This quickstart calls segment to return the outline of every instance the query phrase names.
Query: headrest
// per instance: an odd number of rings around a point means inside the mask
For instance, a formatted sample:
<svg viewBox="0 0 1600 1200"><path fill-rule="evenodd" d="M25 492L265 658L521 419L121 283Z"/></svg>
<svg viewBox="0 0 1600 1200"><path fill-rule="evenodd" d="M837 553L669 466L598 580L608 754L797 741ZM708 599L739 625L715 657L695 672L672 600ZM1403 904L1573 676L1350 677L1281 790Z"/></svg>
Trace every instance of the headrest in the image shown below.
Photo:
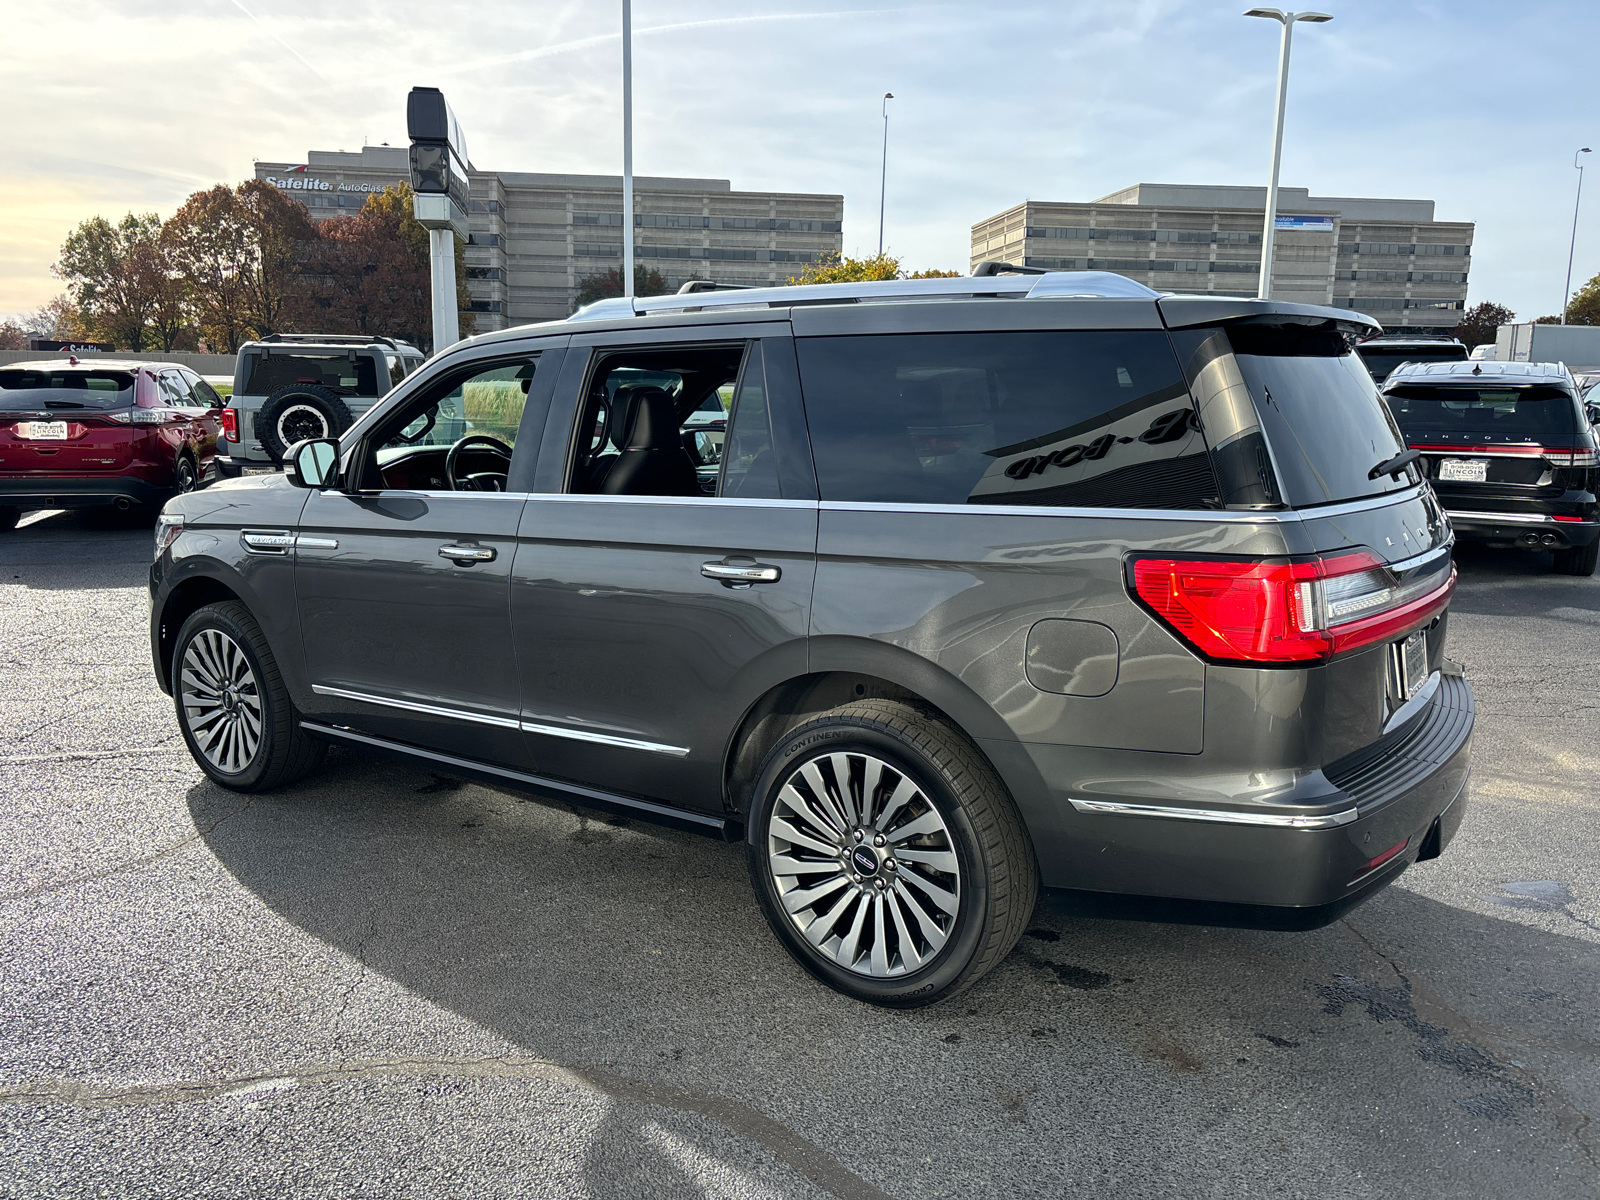
<svg viewBox="0 0 1600 1200"><path fill-rule="evenodd" d="M650 386L640 386L631 388L626 398L620 443L622 451L652 450L672 448L680 445L675 402L663 388Z"/></svg>

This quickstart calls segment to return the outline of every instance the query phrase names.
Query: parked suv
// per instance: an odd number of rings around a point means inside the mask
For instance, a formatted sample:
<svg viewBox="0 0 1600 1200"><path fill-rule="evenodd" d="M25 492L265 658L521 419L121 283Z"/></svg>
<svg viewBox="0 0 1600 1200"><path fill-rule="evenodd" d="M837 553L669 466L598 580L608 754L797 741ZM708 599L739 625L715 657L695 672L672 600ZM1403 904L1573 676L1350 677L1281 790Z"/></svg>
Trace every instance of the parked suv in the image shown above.
<svg viewBox="0 0 1600 1200"><path fill-rule="evenodd" d="M222 400L197 374L179 364L68 358L0 366L0 530L13 528L24 511L40 509L112 506L125 510L143 506L153 510L174 494L188 493L215 477L214 456Z"/></svg>
<svg viewBox="0 0 1600 1200"><path fill-rule="evenodd" d="M1451 337L1419 335L1387 335L1361 341L1356 348L1375 382L1381 385L1391 372L1403 363L1429 363L1466 361L1470 357L1467 347L1457 339Z"/></svg>
<svg viewBox="0 0 1600 1200"><path fill-rule="evenodd" d="M196 762L223 787L265 791L311 770L330 740L381 749L491 784L744 841L756 893L777 936L810 972L843 992L884 1005L921 1005L965 988L1011 951L1044 888L1174 899L1216 921L1307 928L1325 923L1445 847L1461 819L1474 707L1470 686L1443 654L1454 578L1449 525L1350 343L1369 321L1346 311L1254 300L1166 297L1109 273L1018 274L982 268L980 277L809 286L602 301L563 321L486 334L451 348L334 439L295 446L282 476L227 483L169 505L157 533L151 633L154 668ZM722 388L732 395L711 492L684 438Z"/></svg>
<svg viewBox="0 0 1600 1200"><path fill-rule="evenodd" d="M309 438L337 437L393 387L423 363L422 352L405 342L383 337L310 334L279 334L242 345L237 357L233 392L225 412L219 467L224 476L275 472L287 445Z"/></svg>
<svg viewBox="0 0 1600 1200"><path fill-rule="evenodd" d="M1600 409L1584 404L1573 376L1560 364L1480 361L1472 363L1400 366L1387 380L1382 392L1411 447L1421 453L1424 468L1459 537L1495 546L1554 551L1554 569L1567 575L1593 576L1600 553L1600 514L1595 499L1600 490L1600 467L1593 424L1600 416Z"/></svg>

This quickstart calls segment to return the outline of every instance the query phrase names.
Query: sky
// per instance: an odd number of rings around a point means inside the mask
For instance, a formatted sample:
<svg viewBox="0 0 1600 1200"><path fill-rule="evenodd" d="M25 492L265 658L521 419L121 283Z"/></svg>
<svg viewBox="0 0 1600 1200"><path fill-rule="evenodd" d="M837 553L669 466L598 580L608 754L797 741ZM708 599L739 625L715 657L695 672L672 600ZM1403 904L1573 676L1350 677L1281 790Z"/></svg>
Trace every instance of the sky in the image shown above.
<svg viewBox="0 0 1600 1200"><path fill-rule="evenodd" d="M729 178L736 189L843 193L845 253L877 250L882 93L891 91L885 243L909 268L967 268L970 225L1026 199L1087 201L1136 182L1263 184L1268 173L1279 25L1243 16L1239 0L1065 0L939 4L810 0L634 0L635 169L638 174ZM442 87L465 128L474 165L486 169L616 174L621 171L620 0L381 0L150 0L116 3L0 0L0 154L11 166L0 178L0 314L35 309L62 290L50 269L63 238L83 218L152 211L166 218L193 190L252 177L254 160L304 162L305 151L405 143L404 98L413 84ZM1600 39L1600 3L1326 0L1334 22L1296 27L1281 181L1319 195L1432 198L1438 219L1477 222L1468 304L1492 299L1527 319L1559 310L1573 226L1576 148L1592 144L1600 167L1600 118L1590 54ZM1594 175L1577 224L1574 287L1600 271L1600 172Z"/></svg>

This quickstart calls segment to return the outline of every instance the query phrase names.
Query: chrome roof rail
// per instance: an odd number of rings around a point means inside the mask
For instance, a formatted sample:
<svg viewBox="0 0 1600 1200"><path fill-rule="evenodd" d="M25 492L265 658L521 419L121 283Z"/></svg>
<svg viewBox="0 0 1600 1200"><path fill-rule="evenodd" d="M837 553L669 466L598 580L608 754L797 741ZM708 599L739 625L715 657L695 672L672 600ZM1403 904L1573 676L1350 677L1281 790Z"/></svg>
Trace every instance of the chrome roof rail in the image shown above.
<svg viewBox="0 0 1600 1200"><path fill-rule="evenodd" d="M1094 271L1052 271L1041 273L798 285L631 298L616 297L596 301L573 314L569 321L602 320L680 312L709 311L715 309L772 309L799 305L950 300L980 298L1047 299L1088 298L1155 299L1162 294L1118 274Z"/></svg>

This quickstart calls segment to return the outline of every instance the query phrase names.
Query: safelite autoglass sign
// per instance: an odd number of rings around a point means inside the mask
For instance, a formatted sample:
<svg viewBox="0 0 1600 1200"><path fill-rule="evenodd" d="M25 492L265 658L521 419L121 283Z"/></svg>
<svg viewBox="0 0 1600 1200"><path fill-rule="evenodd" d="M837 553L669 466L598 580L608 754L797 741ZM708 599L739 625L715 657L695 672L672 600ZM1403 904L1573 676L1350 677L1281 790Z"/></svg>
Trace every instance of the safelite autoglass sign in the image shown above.
<svg viewBox="0 0 1600 1200"><path fill-rule="evenodd" d="M1314 232L1334 232L1334 223L1332 217L1295 216L1291 215L1277 215L1274 222L1275 228L1281 230L1292 230Z"/></svg>

